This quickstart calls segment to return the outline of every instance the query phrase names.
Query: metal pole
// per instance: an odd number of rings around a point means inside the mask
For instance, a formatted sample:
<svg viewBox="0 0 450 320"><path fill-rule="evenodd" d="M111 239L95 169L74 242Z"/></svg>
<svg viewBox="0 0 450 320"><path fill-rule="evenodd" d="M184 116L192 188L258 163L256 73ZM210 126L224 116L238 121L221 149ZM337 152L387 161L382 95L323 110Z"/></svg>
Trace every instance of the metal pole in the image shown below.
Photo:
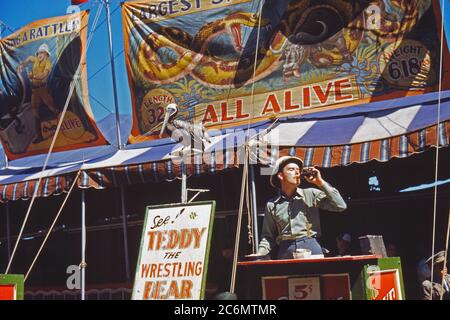
<svg viewBox="0 0 450 320"><path fill-rule="evenodd" d="M10 229L9 212L9 202L7 202L5 203L6 207L6 225L7 239L8 257L8 261L10 261L11 257L11 246Z"/></svg>
<svg viewBox="0 0 450 320"><path fill-rule="evenodd" d="M81 248L82 246L81 253L81 262L80 266L81 270L81 300L85 300L85 272L86 264L85 260L86 242L86 226L85 215L86 211L85 204L85 191L83 188L81 191Z"/></svg>
<svg viewBox="0 0 450 320"><path fill-rule="evenodd" d="M237 269L237 264L239 247L241 227L242 221L243 209L245 197L245 192L246 184L248 181L248 152L246 148L243 168L243 172L241 186L241 191L237 223L235 239L235 245L234 250L232 270L230 288L229 292L232 294L235 294L235 285Z"/></svg>
<svg viewBox="0 0 450 320"><path fill-rule="evenodd" d="M110 15L109 0L104 0L105 8L106 6L107 23L109 43L109 50L112 76L113 86L114 106L115 110L116 122L118 149L122 149L121 137L120 128L120 122L118 104L117 92L117 88L115 72L114 58L112 37L111 26Z"/></svg>
<svg viewBox="0 0 450 320"><path fill-rule="evenodd" d="M255 184L254 169L254 165L249 165L250 173L250 181L251 193L251 197L250 201L251 201L252 216L253 224L252 222L253 244L253 253L256 253L258 250L259 238L258 229L257 212L256 191Z"/></svg>
<svg viewBox="0 0 450 320"><path fill-rule="evenodd" d="M183 203L187 203L187 183L186 166L183 159L181 163L182 171L182 183L181 202Z"/></svg>
<svg viewBox="0 0 450 320"><path fill-rule="evenodd" d="M127 221L125 203L125 199L124 188L122 184L120 187L121 200L122 220L123 235L124 249L125 268L126 276L127 281L130 281L130 276L129 259L128 244L127 225Z"/></svg>

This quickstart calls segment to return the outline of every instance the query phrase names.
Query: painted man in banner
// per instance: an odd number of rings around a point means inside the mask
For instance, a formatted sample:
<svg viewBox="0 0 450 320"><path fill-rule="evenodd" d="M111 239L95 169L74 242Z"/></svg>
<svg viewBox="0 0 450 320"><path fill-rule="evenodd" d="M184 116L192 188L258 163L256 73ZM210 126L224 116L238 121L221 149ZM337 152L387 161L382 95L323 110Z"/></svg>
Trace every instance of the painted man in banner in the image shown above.
<svg viewBox="0 0 450 320"><path fill-rule="evenodd" d="M20 63L18 70L20 73L27 64L32 64L32 71L27 73L32 85L32 90L31 103L33 115L35 119L36 137L32 143L41 143L44 139L42 135L41 124L41 120L39 110L43 102L57 118L59 113L56 107L52 96L47 85L47 81L52 70L52 63L50 57L51 56L49 48L47 44L42 44L37 51L35 56L30 56Z"/></svg>
<svg viewBox="0 0 450 320"><path fill-rule="evenodd" d="M46 153L53 142L52 152L67 151L87 147L105 145L106 142L95 123L89 100L85 54L87 37L87 30L89 15L88 10L77 13L34 21L4 38L0 39L0 65L9 67L0 68L0 88L3 92L0 96L0 141L9 160ZM61 115L65 106L64 118Z"/></svg>

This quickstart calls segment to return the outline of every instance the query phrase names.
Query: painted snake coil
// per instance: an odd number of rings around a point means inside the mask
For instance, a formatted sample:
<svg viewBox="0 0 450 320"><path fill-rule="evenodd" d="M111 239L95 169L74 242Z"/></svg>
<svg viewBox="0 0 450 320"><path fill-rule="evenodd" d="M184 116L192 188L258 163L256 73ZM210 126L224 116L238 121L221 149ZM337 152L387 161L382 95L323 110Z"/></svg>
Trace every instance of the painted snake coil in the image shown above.
<svg viewBox="0 0 450 320"><path fill-rule="evenodd" d="M138 55L139 71L146 81L156 84L166 84L173 83L188 75L210 88L223 89L241 87L264 78L280 68L286 58L286 54L291 46L302 47L297 56L297 65L301 65L306 60L316 67L321 68L337 65L350 61L364 35L366 21L363 3L347 0L295 0L290 2L279 23L273 28L268 20L259 18L258 14L242 12L234 12L223 18L207 23L193 37L185 31L175 27L163 27L147 36L140 44ZM376 32L382 37L389 37L400 34L417 21L420 0L407 1L399 0L391 0L391 4L405 10L407 23L398 22L383 11L384 21ZM261 22L260 28L271 29L271 34L264 44L259 45L258 52L246 53L242 41L242 26L256 29ZM226 57L214 51L214 41L225 36L230 38L235 54ZM380 9L385 10L384 1L380 0ZM256 72L254 73L255 54L256 56Z"/></svg>

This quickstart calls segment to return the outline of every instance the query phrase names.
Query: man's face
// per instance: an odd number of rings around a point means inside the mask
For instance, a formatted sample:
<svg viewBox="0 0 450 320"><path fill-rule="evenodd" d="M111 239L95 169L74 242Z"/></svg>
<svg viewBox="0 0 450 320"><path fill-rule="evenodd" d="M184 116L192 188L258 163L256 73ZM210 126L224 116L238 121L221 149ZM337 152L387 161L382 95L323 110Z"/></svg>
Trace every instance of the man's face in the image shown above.
<svg viewBox="0 0 450 320"><path fill-rule="evenodd" d="M37 55L39 61L41 62L45 59L46 59L48 55L47 54L46 52L42 51L38 53L38 57Z"/></svg>
<svg viewBox="0 0 450 320"><path fill-rule="evenodd" d="M339 253L341 254L346 253L350 245L347 241L337 238L336 241L337 248Z"/></svg>
<svg viewBox="0 0 450 320"><path fill-rule="evenodd" d="M289 164L285 165L282 171L278 173L278 177L282 186L285 185L293 185L297 186L300 185L301 179L300 169L297 163L287 163Z"/></svg>

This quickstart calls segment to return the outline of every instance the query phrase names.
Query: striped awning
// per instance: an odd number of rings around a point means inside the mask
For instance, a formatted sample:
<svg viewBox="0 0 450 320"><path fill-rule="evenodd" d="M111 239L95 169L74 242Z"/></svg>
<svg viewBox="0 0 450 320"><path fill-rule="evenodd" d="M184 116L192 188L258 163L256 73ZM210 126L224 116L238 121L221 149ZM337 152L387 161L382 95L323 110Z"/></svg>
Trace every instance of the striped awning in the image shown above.
<svg viewBox="0 0 450 320"><path fill-rule="evenodd" d="M0 185L0 201L3 202L19 200L28 200L33 196L34 190L38 180L32 180L30 181L26 181L8 184ZM64 192L68 192L71 184L75 178L77 174L67 174L69 175L55 176L42 179L36 195L38 197L47 197L51 195L58 195Z"/></svg>
<svg viewBox="0 0 450 320"><path fill-rule="evenodd" d="M306 166L330 167L340 165L346 165L357 162L362 163L373 160L386 161L394 157L403 158L416 153L422 152L436 145L437 125L409 134L391 138L356 144L318 147L306 147L296 146L288 147L268 146L266 153L259 152L257 158L252 162L264 165L272 165L278 157L286 155L295 155L303 159ZM121 185L171 180L181 176L181 165L168 161L133 165L121 166L84 171L78 186L84 188L94 187L98 189ZM236 167L243 163L243 151L236 149L212 153L207 161L200 165L194 164L186 164L186 172L188 176L212 173ZM450 121L440 124L441 132L439 143L440 147L449 145L450 129ZM231 159L225 164L226 158Z"/></svg>
<svg viewBox="0 0 450 320"><path fill-rule="evenodd" d="M404 158L416 153L422 152L436 145L437 141L437 126L433 126L415 132L390 138L354 144L330 146L310 147L281 147L279 154L280 156L287 155L295 155L303 159L306 166L317 166L325 168L342 165L348 165L352 163L364 163L373 160L384 162L392 158ZM439 147L448 146L450 134L450 122L448 121L440 124Z"/></svg>
<svg viewBox="0 0 450 320"><path fill-rule="evenodd" d="M210 174L237 167L243 163L245 145L250 146L250 158L253 163L271 166L280 155L296 155L304 159L306 166L328 167L368 162L372 160L387 161L394 157L403 158L436 146L448 146L450 137L450 91L442 93L440 101L436 92L428 94L387 101L310 113L305 115L280 119L275 122L267 121L250 126L211 132L212 141L203 154L192 158L185 166L187 176ZM104 188L121 185L172 180L182 175L182 166L180 161L171 158L169 154L182 148L181 144L166 139L144 146L129 146L123 150L114 150L97 158L92 157L87 161L57 167L38 174L38 168L33 168L29 176L22 170L16 174L10 169L4 175L0 170L0 191L3 191L0 201L22 199L31 197L34 184L39 174L44 177L39 192L39 197L66 192L78 169L82 171L78 181L79 188ZM438 108L440 111L438 136Z"/></svg>

